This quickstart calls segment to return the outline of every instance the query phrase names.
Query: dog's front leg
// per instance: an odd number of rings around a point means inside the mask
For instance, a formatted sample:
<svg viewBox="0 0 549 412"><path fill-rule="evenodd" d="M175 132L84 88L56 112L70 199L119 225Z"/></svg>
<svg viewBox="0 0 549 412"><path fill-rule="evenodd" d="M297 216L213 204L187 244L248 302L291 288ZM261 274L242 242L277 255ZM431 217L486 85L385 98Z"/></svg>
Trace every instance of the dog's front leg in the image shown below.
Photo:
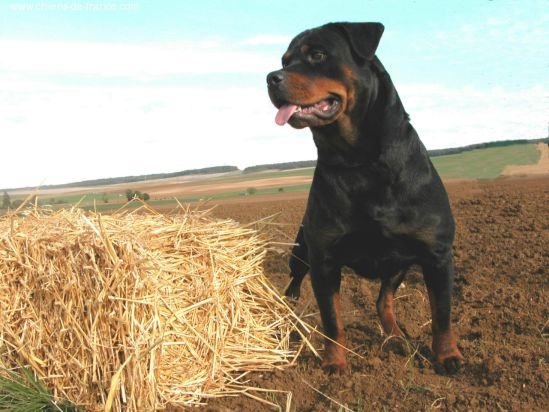
<svg viewBox="0 0 549 412"><path fill-rule="evenodd" d="M329 374L344 374L347 370L346 356L344 347L345 343L340 298L339 294L341 279L341 267L336 266L330 260L324 259L320 261L313 259L317 262L311 264L311 273L312 285L319 308L324 330L326 336L325 343L325 350L323 358L322 366Z"/></svg>
<svg viewBox="0 0 549 412"><path fill-rule="evenodd" d="M303 224L299 230L296 238L294 247L293 247L289 262L290 270L291 282L285 292L286 296L294 300L300 299L300 289L303 279L309 270L308 257L308 247L305 240L303 229Z"/></svg>
<svg viewBox="0 0 549 412"><path fill-rule="evenodd" d="M453 280L453 265L451 257L448 257L438 264L426 265L423 268L432 314L432 325L433 339L432 348L435 354L436 368L439 372L455 373L464 359L457 346L456 339L452 331L450 319L451 315L451 303Z"/></svg>

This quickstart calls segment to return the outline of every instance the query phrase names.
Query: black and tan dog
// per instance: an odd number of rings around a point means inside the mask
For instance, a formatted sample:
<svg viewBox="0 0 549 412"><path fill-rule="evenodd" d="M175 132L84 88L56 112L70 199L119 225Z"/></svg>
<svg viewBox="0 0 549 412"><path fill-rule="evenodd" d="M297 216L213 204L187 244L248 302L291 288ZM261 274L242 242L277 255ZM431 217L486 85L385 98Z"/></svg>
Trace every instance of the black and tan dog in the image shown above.
<svg viewBox="0 0 549 412"><path fill-rule="evenodd" d="M287 123L296 128L310 127L318 152L318 160L301 229L298 234L290 263L292 281L285 295L298 299L302 280L309 269L327 340L322 366L330 372L343 373L347 369L339 292L342 266L348 266L361 276L381 279L381 289L377 303L377 310L386 334L404 336L397 324L393 310L393 297L408 268L416 264L422 268L432 311L432 346L438 368L453 373L463 358L457 346L450 323L453 276L452 245L454 234L454 222L445 189L406 113L388 73L374 54L384 29L380 23L332 23L303 32L293 39L282 59L282 69L267 75L269 97L278 110L275 121L280 125Z"/></svg>

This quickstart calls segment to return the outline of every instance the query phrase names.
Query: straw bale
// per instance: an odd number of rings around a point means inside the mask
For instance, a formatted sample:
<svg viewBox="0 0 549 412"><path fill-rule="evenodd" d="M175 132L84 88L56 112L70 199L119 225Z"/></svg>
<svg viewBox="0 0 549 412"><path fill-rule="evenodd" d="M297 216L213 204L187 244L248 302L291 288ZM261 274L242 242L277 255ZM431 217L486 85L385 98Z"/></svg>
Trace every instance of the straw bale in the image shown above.
<svg viewBox="0 0 549 412"><path fill-rule="evenodd" d="M88 410L122 410L137 411L162 409L172 405L187 406L201 404L209 397L246 393L246 372L254 370L266 370L291 364L300 349L290 345L290 333L304 327L264 276L261 268L266 248L263 238L250 227L243 227L230 220L216 220L202 212L183 210L178 215L166 216L153 211L102 215L77 209L46 212L34 209L23 214L6 216L0 219L0 363L12 368L29 365L42 383L60 399L65 399Z"/></svg>

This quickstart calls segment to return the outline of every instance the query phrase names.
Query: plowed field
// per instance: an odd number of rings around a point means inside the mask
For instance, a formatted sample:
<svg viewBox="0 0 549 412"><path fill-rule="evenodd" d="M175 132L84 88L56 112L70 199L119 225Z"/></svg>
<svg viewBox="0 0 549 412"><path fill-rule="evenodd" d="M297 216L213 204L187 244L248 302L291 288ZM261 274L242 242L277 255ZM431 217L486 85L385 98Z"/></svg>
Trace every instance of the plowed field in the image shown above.
<svg viewBox="0 0 549 412"><path fill-rule="evenodd" d="M342 290L345 331L348 345L357 355L349 354L350 374L342 377L325 375L320 368L320 361L308 350L301 355L296 366L282 371L250 375L250 385L279 390L286 393L262 395L285 410L291 391L291 411L347 410L363 411L378 410L549 410L549 300L547 295L549 282L549 177L545 176L533 178L508 178L484 181L447 182L457 227L455 250L456 275L453 320L466 361L456 376L442 376L435 373L432 365L429 306L421 274L412 269L397 295L396 312L400 323L412 338L406 341L386 340L380 329L375 309L379 283L358 278L350 273L343 279ZM275 220L280 224L266 228L278 243L292 243L305 206L306 196L285 194L283 198L261 198L227 202L219 205L214 212L217 216L233 218L241 222L251 222L279 212ZM288 282L287 272L288 246L281 245L269 255L265 263L266 273L282 292ZM212 400L205 409L215 411L253 411L270 409L263 404L245 397ZM315 301L307 278L297 310L313 325L320 324ZM317 336L313 340L317 348L322 348L322 339Z"/></svg>

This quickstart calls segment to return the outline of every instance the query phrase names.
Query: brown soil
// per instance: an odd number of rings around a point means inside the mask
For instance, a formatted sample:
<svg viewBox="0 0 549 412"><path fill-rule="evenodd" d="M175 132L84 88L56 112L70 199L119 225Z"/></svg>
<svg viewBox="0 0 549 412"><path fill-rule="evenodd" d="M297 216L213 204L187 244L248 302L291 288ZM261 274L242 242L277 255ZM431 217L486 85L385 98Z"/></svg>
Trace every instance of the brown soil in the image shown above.
<svg viewBox="0 0 549 412"><path fill-rule="evenodd" d="M351 274L344 277L342 288L345 329L348 345L357 355L349 354L350 373L344 377L326 375L320 368L320 361L309 351L302 353L295 367L273 372L250 375L250 385L284 392L276 394L256 393L285 409L291 392L291 411L345 410L340 404L354 411L385 410L549 410L549 307L546 293L549 279L549 180L546 176L535 178L506 178L488 181L452 182L447 184L458 229L455 244L456 275L453 320L460 338L459 345L467 361L456 376L444 376L434 373L430 348L430 311L420 272L412 271L399 291L396 310L400 322L412 338L407 341L386 340L380 329L374 306L379 287L378 282L360 279ZM275 197L220 204L213 212L220 217L231 217L242 222L250 222L277 213L280 224L266 228L278 242L292 242L304 209L306 197L293 195L277 201ZM265 271L282 292L287 283L287 246L277 246L281 249L271 253L265 263ZM211 400L205 411L254 411L269 409L265 405L246 397ZM308 323L320 325L315 302L307 278L297 310L307 314ZM322 338L313 336L316 348L322 348Z"/></svg>

